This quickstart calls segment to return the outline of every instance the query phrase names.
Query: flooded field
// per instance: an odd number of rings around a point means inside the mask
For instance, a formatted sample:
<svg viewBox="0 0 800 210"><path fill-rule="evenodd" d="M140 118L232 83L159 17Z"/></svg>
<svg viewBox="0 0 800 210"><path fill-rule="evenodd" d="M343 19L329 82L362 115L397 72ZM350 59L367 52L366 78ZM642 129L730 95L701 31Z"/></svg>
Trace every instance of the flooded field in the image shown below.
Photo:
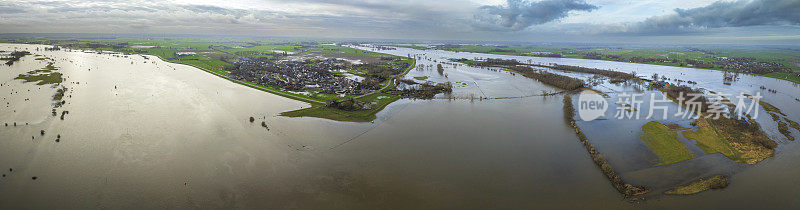
<svg viewBox="0 0 800 210"><path fill-rule="evenodd" d="M547 207L578 208L590 206L599 208L674 207L736 208L799 207L800 182L795 178L800 174L800 149L795 142L780 141L776 155L754 166L742 166L711 154L677 166L653 167L651 154L634 152L643 145L638 140L640 121L593 121L580 125L626 179L639 183L652 183L649 171L660 170L689 173L685 168L718 165L701 171L735 172L728 188L692 196L656 196L638 204L625 201L602 175L563 118L561 96L538 96L557 90L530 79L507 72L445 64L441 75L435 66L449 58L500 57L540 63L553 63L610 69L648 75L656 73L672 78L688 77L707 90L756 93L762 85L779 92L763 93L765 100L783 110L792 120L800 121L799 88L794 84L776 79L747 76L729 86L722 84L722 72L591 60L537 58L405 49L380 51L401 56L416 55L423 68L413 69L406 78L423 77L430 81L454 83L453 94L432 100L401 100L388 106L373 123L352 123L313 118L279 118L276 114L310 105L242 86L189 66L168 63L151 56L111 54L71 51L43 51L46 46L0 44L0 51L26 50L32 53L11 66L0 66L0 123L10 123L0 130L0 208L253 208L267 206L290 208L374 208L392 206L403 208L506 208ZM30 83L15 78L21 74L46 67L50 61L65 78L59 85ZM61 86L68 89L55 117L53 96ZM609 85L601 91L612 93L626 89ZM762 125L771 126L767 113L758 119ZM634 131L613 123L631 123ZM607 134L626 134L616 140ZM699 176L703 174L685 174L678 177ZM773 131L770 136L781 137Z"/></svg>

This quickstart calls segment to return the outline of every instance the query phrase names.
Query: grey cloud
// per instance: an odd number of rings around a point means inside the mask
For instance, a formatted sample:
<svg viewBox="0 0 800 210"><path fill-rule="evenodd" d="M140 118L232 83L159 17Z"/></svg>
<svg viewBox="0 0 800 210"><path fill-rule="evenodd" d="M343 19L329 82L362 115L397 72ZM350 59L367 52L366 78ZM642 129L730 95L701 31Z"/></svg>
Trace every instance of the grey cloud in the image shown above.
<svg viewBox="0 0 800 210"><path fill-rule="evenodd" d="M18 8L17 8L5 6L0 6L0 14L6 14L19 13L23 13L26 11Z"/></svg>
<svg viewBox="0 0 800 210"><path fill-rule="evenodd" d="M209 5L178 4L170 1L0 1L0 8L17 8L26 12L18 13L0 13L0 26L4 27L4 32L60 32L71 33L75 32L122 33L202 33L225 34L251 34L284 36L299 35L359 37L387 37L410 36L422 37L439 34L444 35L467 28L464 20L452 15L453 10L467 11L456 7L420 7L414 10L415 2L391 1L386 2L360 0L348 2L304 0L309 4L328 4L323 13L288 12L266 8L240 9ZM445 2L422 2L426 5L439 5Z"/></svg>
<svg viewBox="0 0 800 210"><path fill-rule="evenodd" d="M710 29L728 27L739 27L769 25L800 25L800 1L796 0L740 0L733 2L728 2L718 1L708 6L690 9L675 9L676 14L651 17L641 22L630 24L623 24L615 26L606 26L605 31L615 33L676 33L699 32L706 31Z"/></svg>
<svg viewBox="0 0 800 210"><path fill-rule="evenodd" d="M599 7L588 3L584 0L546 0L540 1L516 0L507 0L507 6L498 5L494 6L480 6L474 16L477 22L477 26L483 28L496 28L516 30L522 30L534 25L542 24L563 18L568 16L569 12L574 11L593 11Z"/></svg>

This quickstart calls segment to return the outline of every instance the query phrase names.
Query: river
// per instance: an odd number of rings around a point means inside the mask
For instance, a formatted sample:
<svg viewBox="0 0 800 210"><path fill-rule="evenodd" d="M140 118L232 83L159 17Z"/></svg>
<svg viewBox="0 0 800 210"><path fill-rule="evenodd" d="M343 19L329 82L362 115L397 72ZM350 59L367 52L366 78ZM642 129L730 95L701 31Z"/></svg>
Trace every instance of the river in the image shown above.
<svg viewBox="0 0 800 210"><path fill-rule="evenodd" d="M17 122L18 126L0 127L0 170L7 176L0 178L0 208L254 208L266 206L284 208L598 208L685 207L729 208L797 207L800 182L795 181L800 172L800 149L792 142L781 144L774 158L735 173L728 188L692 196L659 196L637 204L625 201L602 175L563 118L561 96L536 96L556 89L512 73L459 66L445 66L446 77L436 71L435 62L450 58L493 57L497 55L403 49L382 52L404 56L411 54L426 57L417 64L434 65L431 69L414 70L406 77L429 76L429 80L459 82L452 95L430 100L401 100L390 105L371 123L352 123L313 118L285 118L276 114L310 105L236 84L192 67L165 62L151 56L108 54L73 51L36 51L46 46L0 44L0 51L27 50L33 53L11 66L0 66L1 122ZM781 80L746 76L731 87L716 82L718 72L647 65L574 59L518 58L539 62L633 70L645 75L651 72L693 71L699 86L757 91L750 84L766 85L780 92L764 98L798 121L798 105L787 99L800 93L797 87ZM50 100L56 89L12 79L19 74L44 67L47 60L36 60L34 55L52 58L67 80L61 84L70 89L62 110L69 110L64 120L52 116ZM269 129L260 126L263 120Z"/></svg>

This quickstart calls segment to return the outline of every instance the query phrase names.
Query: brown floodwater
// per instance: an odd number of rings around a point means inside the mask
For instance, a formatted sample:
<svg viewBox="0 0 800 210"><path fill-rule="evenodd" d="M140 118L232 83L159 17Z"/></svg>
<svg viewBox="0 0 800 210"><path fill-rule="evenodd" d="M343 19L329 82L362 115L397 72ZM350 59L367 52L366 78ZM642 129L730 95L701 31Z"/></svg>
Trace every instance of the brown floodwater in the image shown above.
<svg viewBox="0 0 800 210"><path fill-rule="evenodd" d="M625 201L602 175L563 118L561 96L529 96L553 89L535 81L506 72L464 67L446 67L447 78L434 70L413 70L410 76L429 76L430 80L466 83L455 88L453 96L430 100L401 100L388 106L373 123L338 122L324 119L277 117L278 113L305 107L309 105L236 84L189 66L168 63L153 57L61 51L36 51L36 45L0 44L0 50L24 49L53 59L66 79L62 85L69 88L64 106L57 109L69 111L64 120L51 116L53 88L12 79L19 74L44 67L47 63L28 55L12 66L0 66L1 123L17 122L18 126L0 127L0 172L7 176L0 178L0 208L312 208L533 208L566 208L793 207L799 205L800 183L796 178L800 173L800 148L791 143L782 144L776 156L734 175L728 188L692 196L661 196L636 204ZM509 99L487 100L465 100L472 95ZM441 60L441 54L422 51L412 52ZM269 131L261 126L262 120L269 126Z"/></svg>

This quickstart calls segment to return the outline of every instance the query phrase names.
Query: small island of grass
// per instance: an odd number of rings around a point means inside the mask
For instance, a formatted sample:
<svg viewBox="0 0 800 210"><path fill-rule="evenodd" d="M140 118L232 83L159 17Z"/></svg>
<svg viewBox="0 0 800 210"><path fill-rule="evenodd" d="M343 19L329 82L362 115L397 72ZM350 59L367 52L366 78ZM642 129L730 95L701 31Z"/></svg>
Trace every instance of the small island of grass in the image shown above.
<svg viewBox="0 0 800 210"><path fill-rule="evenodd" d="M706 179L702 179L685 186L678 187L668 191L664 193L674 195L688 195L695 194L711 189L721 189L727 187L729 184L729 180L728 176L724 175L719 175Z"/></svg>
<svg viewBox="0 0 800 210"><path fill-rule="evenodd" d="M63 78L61 73L57 72L52 72L59 69L53 65L53 62L49 62L44 68L27 72L28 73L18 75L15 79L20 79L25 81L25 83L34 82L38 82L37 85L56 84L63 82Z"/></svg>

